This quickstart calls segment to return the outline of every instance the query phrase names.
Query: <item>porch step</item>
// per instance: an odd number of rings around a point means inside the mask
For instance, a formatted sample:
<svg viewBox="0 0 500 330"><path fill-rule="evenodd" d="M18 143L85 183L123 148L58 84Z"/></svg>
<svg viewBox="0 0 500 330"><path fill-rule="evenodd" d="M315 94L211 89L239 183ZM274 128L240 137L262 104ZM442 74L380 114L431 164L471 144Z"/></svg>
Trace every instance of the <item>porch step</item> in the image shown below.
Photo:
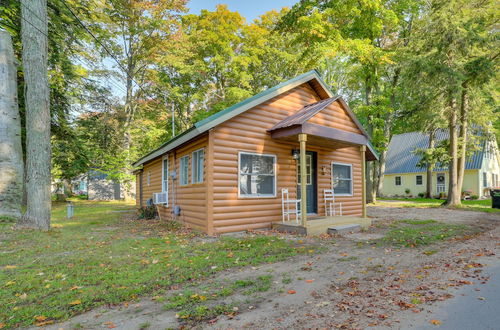
<svg viewBox="0 0 500 330"><path fill-rule="evenodd" d="M341 225L330 227L327 229L327 233L330 234L336 234L352 232L356 232L360 231L361 227L361 225L359 224L347 224L345 225Z"/></svg>

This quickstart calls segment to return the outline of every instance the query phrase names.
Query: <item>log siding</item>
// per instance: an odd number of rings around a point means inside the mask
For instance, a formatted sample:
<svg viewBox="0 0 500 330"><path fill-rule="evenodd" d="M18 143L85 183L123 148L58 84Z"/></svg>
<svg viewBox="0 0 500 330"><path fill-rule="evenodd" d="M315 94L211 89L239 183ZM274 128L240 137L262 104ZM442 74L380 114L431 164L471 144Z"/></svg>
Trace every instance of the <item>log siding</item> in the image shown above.
<svg viewBox="0 0 500 330"><path fill-rule="evenodd" d="M292 198L297 197L297 163L292 156L292 150L300 148L298 142L273 139L268 131L278 122L295 113L304 106L321 100L326 95L319 95L309 83L304 83L217 125L189 142L168 152L170 171L175 168L177 175L176 180L169 179L169 207L159 206L161 220L177 219L195 229L214 234L264 228L269 228L273 222L281 221L281 188L288 188ZM318 216L325 216L325 209L323 191L331 188L332 172L332 162L352 164L353 196L338 196L337 200L343 203L344 215L362 216L362 194L361 156L358 145L335 149L333 144L329 148L308 143L307 150L317 152L317 188ZM239 156L241 152L271 155L276 156L276 196L251 197L239 196ZM350 133L363 134L344 108L341 102L335 101L326 108L312 117L307 122L314 125L321 125ZM156 192L161 192L162 178L162 155L144 164L142 174L142 203L146 206L146 201ZM205 153L203 183L192 184L192 152L204 147ZM180 158L189 154L188 186L179 186ZM173 214L173 205L181 206L181 215L176 218ZM146 185L146 176L151 173L151 185ZM138 173L136 182L140 182Z"/></svg>

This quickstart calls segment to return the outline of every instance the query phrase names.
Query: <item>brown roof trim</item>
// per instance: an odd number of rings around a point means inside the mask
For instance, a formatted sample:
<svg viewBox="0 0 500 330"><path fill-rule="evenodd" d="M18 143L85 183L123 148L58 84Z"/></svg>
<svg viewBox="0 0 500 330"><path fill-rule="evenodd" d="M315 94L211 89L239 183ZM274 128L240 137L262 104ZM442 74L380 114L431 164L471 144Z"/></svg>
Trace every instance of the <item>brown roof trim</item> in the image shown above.
<svg viewBox="0 0 500 330"><path fill-rule="evenodd" d="M315 124L307 123L302 124L298 124L291 126L281 128L271 131L271 138L281 138L298 134L303 133L328 139L342 142L353 145L367 145L368 139L363 135L359 134Z"/></svg>

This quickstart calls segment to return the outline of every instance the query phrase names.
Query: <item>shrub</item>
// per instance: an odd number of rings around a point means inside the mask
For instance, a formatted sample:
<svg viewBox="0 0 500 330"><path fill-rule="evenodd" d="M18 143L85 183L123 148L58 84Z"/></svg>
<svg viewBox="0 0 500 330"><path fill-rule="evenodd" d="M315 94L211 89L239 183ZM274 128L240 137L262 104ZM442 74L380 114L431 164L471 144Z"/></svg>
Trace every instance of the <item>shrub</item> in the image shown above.
<svg viewBox="0 0 500 330"><path fill-rule="evenodd" d="M138 209L138 219L145 219L147 220L156 218L157 214L157 213L156 209L154 205L149 205L151 206L146 206Z"/></svg>
<svg viewBox="0 0 500 330"><path fill-rule="evenodd" d="M408 188L407 189L406 187L405 192L408 196L411 192L412 191Z"/></svg>
<svg viewBox="0 0 500 330"><path fill-rule="evenodd" d="M480 197L477 195L472 195L469 197L473 200L476 200Z"/></svg>
<svg viewBox="0 0 500 330"><path fill-rule="evenodd" d="M420 192L418 195L419 198L424 198L425 194L426 193Z"/></svg>
<svg viewBox="0 0 500 330"><path fill-rule="evenodd" d="M440 192L439 195L439 199L446 199L447 198L447 194L443 192Z"/></svg>

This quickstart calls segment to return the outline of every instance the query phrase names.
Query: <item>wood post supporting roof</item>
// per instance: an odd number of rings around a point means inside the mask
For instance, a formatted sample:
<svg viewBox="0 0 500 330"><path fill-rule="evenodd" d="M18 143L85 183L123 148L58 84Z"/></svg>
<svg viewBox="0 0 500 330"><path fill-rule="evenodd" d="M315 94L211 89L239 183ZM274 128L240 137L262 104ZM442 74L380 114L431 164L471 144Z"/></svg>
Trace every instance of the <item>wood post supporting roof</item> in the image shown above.
<svg viewBox="0 0 500 330"><path fill-rule="evenodd" d="M361 144L360 148L361 160L361 171L362 191L362 217L365 218L367 217L366 210L366 160L365 156L366 152L366 146Z"/></svg>
<svg viewBox="0 0 500 330"><path fill-rule="evenodd" d="M301 203L300 201L301 209L301 218L302 226L305 227L307 226L307 180L306 157L306 148L307 134L301 133L297 135L300 145L300 159L299 157L300 165L300 171L301 179L300 183L301 195Z"/></svg>

